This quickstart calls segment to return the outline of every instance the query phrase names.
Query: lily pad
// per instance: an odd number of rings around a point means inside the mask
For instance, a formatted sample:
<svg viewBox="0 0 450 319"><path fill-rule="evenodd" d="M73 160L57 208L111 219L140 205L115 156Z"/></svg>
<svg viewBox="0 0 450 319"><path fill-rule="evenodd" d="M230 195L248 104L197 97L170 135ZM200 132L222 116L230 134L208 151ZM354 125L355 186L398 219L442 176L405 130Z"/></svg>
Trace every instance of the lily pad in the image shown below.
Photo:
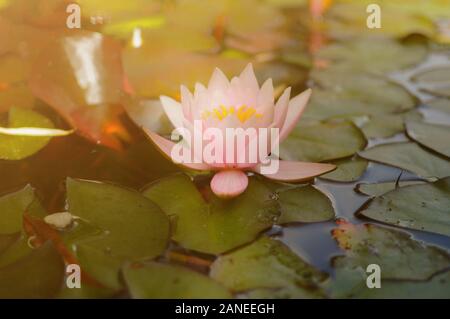
<svg viewBox="0 0 450 319"><path fill-rule="evenodd" d="M355 225L343 222L332 233L341 248L345 250L345 255L332 258L332 265L338 269L354 269L361 268L365 270L369 264L378 264L382 270L382 279L411 280L424 280L428 279L437 272L446 269L450 264L450 257L445 250L432 246L425 246L423 243L413 240L410 235L404 232L394 230L370 224Z"/></svg>
<svg viewBox="0 0 450 319"><path fill-rule="evenodd" d="M405 44L401 44L398 40L382 37L363 37L348 41L335 43L324 47L318 52L318 57L329 60L336 66L343 67L351 67L355 69L366 71L376 74L382 74L415 65L425 58L427 51L426 46L421 43Z"/></svg>
<svg viewBox="0 0 450 319"><path fill-rule="evenodd" d="M430 298L437 299L447 299L450 294L450 272L436 273L430 280L399 280L393 279L381 280L381 287L376 289L368 289L366 281L368 275L362 268L350 269L341 268L336 270L335 280L329 284L330 294L333 298L384 299L416 299L414 298L426 299Z"/></svg>
<svg viewBox="0 0 450 319"><path fill-rule="evenodd" d="M413 81L427 83L427 84L431 83L432 85L433 83L448 82L450 85L450 67L448 66L440 66L442 67L425 70L413 76L412 79Z"/></svg>
<svg viewBox="0 0 450 319"><path fill-rule="evenodd" d="M352 155L366 146L366 139L362 133L353 123L346 121L333 122L332 121L310 124L300 123L291 133L288 138L281 143L280 148L281 158L288 160L317 162L318 161L327 161L347 157Z"/></svg>
<svg viewBox="0 0 450 319"><path fill-rule="evenodd" d="M192 270L179 266L154 262L143 265L131 265L124 268L123 273L126 284L133 298L172 299L189 299L206 298L217 299L231 298L231 294L225 287L204 275Z"/></svg>
<svg viewBox="0 0 450 319"><path fill-rule="evenodd" d="M324 296L319 285L327 278L326 274L312 267L295 254L289 248L279 241L268 237L264 236L249 245L228 254L219 257L211 266L210 276L223 284L235 293L243 292L256 291L260 296L262 292L266 297L282 296L286 298L320 298ZM269 296L268 292L272 292Z"/></svg>
<svg viewBox="0 0 450 319"><path fill-rule="evenodd" d="M422 122L408 122L406 126L408 136L413 139L417 142L424 146L437 152L450 158L450 145L449 141L450 137L450 126L446 125L441 125L433 124Z"/></svg>
<svg viewBox="0 0 450 319"><path fill-rule="evenodd" d="M33 155L47 145L51 138L43 136L17 136L0 134L0 159L13 160L19 160ZM12 128L29 127L48 128L52 128L54 127L51 121L44 116L40 114L30 110L18 108L11 108L9 112L9 127Z"/></svg>
<svg viewBox="0 0 450 319"><path fill-rule="evenodd" d="M277 222L279 224L283 224L297 222L305 223L326 221L331 219L335 216L332 204L329 198L323 193L321 191L310 185L301 185L279 190L277 193L280 206L281 214Z"/></svg>
<svg viewBox="0 0 450 319"><path fill-rule="evenodd" d="M368 163L366 160L361 158L357 156L355 156L349 159L342 159L329 162L337 165L337 169L329 173L320 176L320 178L333 181L342 182L352 182L358 180L366 170Z"/></svg>
<svg viewBox="0 0 450 319"><path fill-rule="evenodd" d="M407 170L421 177L429 179L447 177L450 173L450 162L425 150L416 144L409 142L404 142L400 143L395 143L378 145L358 153L362 157L368 160L390 165Z"/></svg>
<svg viewBox="0 0 450 319"><path fill-rule="evenodd" d="M89 222L103 230L104 236L94 236L89 243L90 247L98 249L115 257L129 259L152 258L159 255L165 250L169 235L169 220L158 207L139 193L109 184L82 180L69 179L67 181L67 205L70 213Z"/></svg>
<svg viewBox="0 0 450 319"><path fill-rule="evenodd" d="M365 183L357 184L355 190L360 193L370 196L377 197L375 196L380 196L388 192L397 188L397 184L394 180L393 182L373 183ZM423 184L423 181L398 181L398 187L410 186L411 185Z"/></svg>
<svg viewBox="0 0 450 319"><path fill-rule="evenodd" d="M249 185L246 191L239 197L228 200L219 199L212 194L207 203L187 175L177 174L157 181L144 191L143 194L157 204L173 221L173 232L172 239L184 247L206 253L219 254L249 242L253 240L260 232L272 226L277 220L280 213L276 200L272 198L273 192L261 181L256 178L250 178Z"/></svg>
<svg viewBox="0 0 450 319"><path fill-rule="evenodd" d="M436 109L447 113L450 113L450 99L440 98L442 99L435 99L427 102L426 105L432 108L432 109Z"/></svg>
<svg viewBox="0 0 450 319"><path fill-rule="evenodd" d="M54 297L60 289L62 285L64 276L64 262L51 243L47 243L34 251L30 254L14 263L0 268L0 298L47 298Z"/></svg>
<svg viewBox="0 0 450 319"><path fill-rule="evenodd" d="M368 205L359 212L363 216L390 224L408 228L428 231L450 236L450 178L446 178L435 182L424 184L408 186L395 189L370 201Z"/></svg>
<svg viewBox="0 0 450 319"><path fill-rule="evenodd" d="M320 120L330 118L337 118L367 115L371 116L408 111L414 107L416 103L415 99L402 87L382 77L343 69L330 68L322 70L313 71L310 76L320 87L314 89L311 102L304 114L304 118ZM383 91L382 96L377 92ZM375 86L379 90L373 90Z"/></svg>
<svg viewBox="0 0 450 319"><path fill-rule="evenodd" d="M23 218L23 214L27 208L32 202L34 198L34 194L33 190L31 186L27 185L26 187L14 193L8 194L0 198L0 234L12 234L20 232L22 230Z"/></svg>
<svg viewBox="0 0 450 319"><path fill-rule="evenodd" d="M422 117L421 113L414 111L402 113L396 114L387 114L371 116L370 120L365 124L361 128L367 138L386 138L402 132L405 130L404 122L411 120L420 120Z"/></svg>

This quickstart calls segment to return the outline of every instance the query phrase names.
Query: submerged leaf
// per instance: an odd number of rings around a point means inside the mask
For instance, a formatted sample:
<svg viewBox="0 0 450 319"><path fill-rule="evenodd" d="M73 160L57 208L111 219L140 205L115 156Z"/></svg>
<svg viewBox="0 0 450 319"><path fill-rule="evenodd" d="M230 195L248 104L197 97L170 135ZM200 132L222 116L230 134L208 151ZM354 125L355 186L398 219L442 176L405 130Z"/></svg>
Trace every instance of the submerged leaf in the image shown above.
<svg viewBox="0 0 450 319"><path fill-rule="evenodd" d="M201 194L187 176L179 174L167 177L156 182L144 191L144 195L157 204L173 221L173 233L172 238L181 245L186 248L213 254L218 254L222 253L251 241L262 231L272 226L280 214L276 200L271 197L272 191L256 178L250 178L248 188L241 196L228 200L220 199L213 195L206 203Z"/></svg>
<svg viewBox="0 0 450 319"><path fill-rule="evenodd" d="M92 141L111 147L121 149L119 137L123 138L128 135L119 120L119 115L123 113L123 108L119 105L123 83L120 48L119 44L107 37L99 33L85 31L70 35L57 37L42 50L33 67L30 77L30 86L34 94L51 106L78 132Z"/></svg>
<svg viewBox="0 0 450 319"><path fill-rule="evenodd" d="M399 226L408 228L428 231L450 236L450 178L446 178L433 183L414 185L398 188L376 198L369 202L368 206L359 212L363 216L383 222Z"/></svg>
<svg viewBox="0 0 450 319"><path fill-rule="evenodd" d="M153 262L142 265L129 265L123 269L124 278L132 297L137 298L174 299L190 299L203 298L220 299L231 298L230 292L224 287L217 282L195 271L179 266Z"/></svg>

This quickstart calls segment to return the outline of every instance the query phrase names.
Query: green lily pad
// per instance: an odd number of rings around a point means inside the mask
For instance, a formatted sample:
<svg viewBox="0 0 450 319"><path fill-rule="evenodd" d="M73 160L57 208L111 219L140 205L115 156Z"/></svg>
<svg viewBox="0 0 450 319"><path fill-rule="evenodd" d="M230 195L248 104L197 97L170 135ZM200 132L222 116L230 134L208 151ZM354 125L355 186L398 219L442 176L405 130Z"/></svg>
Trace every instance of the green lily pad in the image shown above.
<svg viewBox="0 0 450 319"><path fill-rule="evenodd" d="M383 298L396 299L404 298L411 299L448 299L450 295L450 271L437 274L427 281L403 281L387 280L382 282L380 289L364 289L359 295L360 298L366 298L379 299Z"/></svg>
<svg viewBox="0 0 450 319"><path fill-rule="evenodd" d="M280 205L281 214L277 222L278 224L282 224L298 222L305 223L326 221L335 218L334 210L330 199L323 193L321 191L310 185L301 185L278 190L277 192Z"/></svg>
<svg viewBox="0 0 450 319"><path fill-rule="evenodd" d="M441 66L441 67L430 69L423 71L418 74L414 75L411 79L416 82L421 82L429 84L430 83L450 82L450 67L448 66Z"/></svg>
<svg viewBox="0 0 450 319"><path fill-rule="evenodd" d="M409 171L423 178L440 178L448 176L450 171L450 162L425 150L416 144L409 142L404 142L400 143L395 143L378 145L358 153L362 157L368 160L401 168Z"/></svg>
<svg viewBox="0 0 450 319"><path fill-rule="evenodd" d="M154 262L143 265L131 265L124 268L123 273L126 284L133 298L168 299L190 299L207 298L216 299L231 298L231 294L225 287L204 275L192 270L179 266Z"/></svg>
<svg viewBox="0 0 450 319"><path fill-rule="evenodd" d="M90 247L98 249L115 257L129 259L152 258L159 255L165 250L169 235L169 221L162 211L154 204L139 193L109 184L82 180L69 179L66 184L67 188L67 201L69 212L73 215L83 219L100 228L105 233L102 237L94 236L89 243Z"/></svg>
<svg viewBox="0 0 450 319"><path fill-rule="evenodd" d="M376 198L370 201L367 207L360 211L359 214L372 219L399 226L408 228L428 231L450 236L450 178L446 178L435 182L398 188Z"/></svg>
<svg viewBox="0 0 450 319"><path fill-rule="evenodd" d="M422 117L421 113L414 111L402 113L396 114L387 114L371 116L370 120L361 127L362 130L367 138L386 138L402 132L405 130L404 122L411 120L420 120Z"/></svg>
<svg viewBox="0 0 450 319"><path fill-rule="evenodd" d="M8 194L0 198L0 234L12 234L20 232L22 229L23 219L23 215L29 205L30 205L34 198L34 194L33 190L31 186L28 185L24 188L14 193Z"/></svg>
<svg viewBox="0 0 450 319"><path fill-rule="evenodd" d="M47 298L54 297L60 289L63 283L64 273L64 262L51 243L47 243L35 250L30 254L14 263L0 268L0 298Z"/></svg>
<svg viewBox="0 0 450 319"><path fill-rule="evenodd" d="M335 280L329 284L330 295L334 298L383 299L416 299L414 298L426 299L430 298L437 299L442 298L447 299L450 294L450 271L436 274L429 280L399 280L393 279L381 280L381 287L376 289L369 289L366 282L367 274L362 268L350 269L340 268L336 270Z"/></svg>
<svg viewBox="0 0 450 319"><path fill-rule="evenodd" d="M342 159L329 162L337 165L337 169L329 173L320 176L320 178L333 181L342 182L352 182L358 180L366 170L368 163L365 159L356 156L349 159Z"/></svg>
<svg viewBox="0 0 450 319"><path fill-rule="evenodd" d="M345 255L337 256L332 259L332 265L338 269L352 269L361 268L365 271L367 266L371 264L376 264L380 266L382 279L409 280L424 280L428 279L437 272L446 269L450 264L450 257L446 251L434 246L427 246L422 243L412 239L408 233L394 230L370 224L355 225L347 223L341 223L338 228L334 229L332 233L341 248L345 250Z"/></svg>
<svg viewBox="0 0 450 319"><path fill-rule="evenodd" d="M173 232L172 239L184 247L206 253L219 254L251 241L262 231L272 226L280 214L276 200L272 198L273 192L261 181L256 178L251 177L246 191L238 197L228 200L223 200L213 196L206 202L189 178L185 175L177 174L157 181L144 191L143 194L157 204L173 221Z"/></svg>
<svg viewBox="0 0 450 319"><path fill-rule="evenodd" d="M30 136L16 136L0 134L0 159L13 160L19 160L33 155L47 145L51 138L52 137ZM50 128L54 128L54 127L51 121L42 115L33 111L25 109L16 108L12 107L9 112L9 128L29 127Z"/></svg>
<svg viewBox="0 0 450 319"><path fill-rule="evenodd" d="M420 1L409 2L404 4L400 1L386 1L380 0L376 2L382 8L381 17L381 28L371 29L367 27L367 22L368 14L366 11L369 4L375 3L370 0L360 0L356 2L347 1L333 4L326 16L326 21L331 34L333 37L353 39L356 36L391 36L397 38L401 38L413 34L421 34L431 37L435 36L436 28L431 20L424 16L424 12L433 5L440 6L440 12L436 14L438 16L443 15L445 3L438 4L428 1L424 2ZM393 55L393 57L398 59L400 57Z"/></svg>
<svg viewBox="0 0 450 319"><path fill-rule="evenodd" d="M310 78L316 82L320 88L314 88L310 104L302 117L319 120L330 118L340 118L344 117L368 115L372 116L390 113L397 113L407 111L415 107L416 101L403 87L383 77L352 70L333 67L322 70L316 70L312 71ZM375 86L378 90L373 90ZM383 94L378 94L381 90Z"/></svg>
<svg viewBox="0 0 450 319"><path fill-rule="evenodd" d="M105 288L108 288L112 292L118 291L123 287L119 279L119 273L122 262L117 258L107 254L103 251L89 246L89 244L81 244L76 246L76 256L82 271L84 271L94 278Z"/></svg>
<svg viewBox="0 0 450 319"><path fill-rule="evenodd" d="M282 296L286 298L318 298L323 297L323 293L319 287L320 283L326 279L327 275L309 265L282 243L269 237L264 236L249 245L228 254L219 257L211 266L210 276L218 281L234 292L247 292L254 291L257 295L267 297Z"/></svg>
<svg viewBox="0 0 450 319"><path fill-rule="evenodd" d="M450 157L450 145L449 141L450 137L450 126L446 125L440 125L421 122L408 122L406 126L408 136L413 139L420 144L439 153L448 157Z"/></svg>
<svg viewBox="0 0 450 319"><path fill-rule="evenodd" d="M440 97L446 98L450 98L450 85L447 85L443 86L428 86L421 89L426 92L434 95Z"/></svg>
<svg viewBox="0 0 450 319"><path fill-rule="evenodd" d="M346 157L350 156L363 149L366 144L366 140L363 134L355 125L348 121L330 122L325 122L310 124L306 124L300 123L291 133L288 138L281 143L280 148L281 158L288 160L317 162L318 161L327 161Z"/></svg>
<svg viewBox="0 0 450 319"><path fill-rule="evenodd" d="M370 196L377 197L375 196L380 196L392 190L396 189L397 184L394 180L393 182L373 183L365 183L357 184L355 190L360 193ZM398 183L398 187L410 186L411 185L423 184L423 181L401 181Z"/></svg>
<svg viewBox="0 0 450 319"><path fill-rule="evenodd" d="M350 41L340 42L325 46L318 52L318 57L329 60L336 66L342 67L346 68L350 66L354 69L370 72L376 74L382 74L415 65L425 58L427 51L426 46L421 43L406 44L402 44L394 39L379 37L362 37Z"/></svg>
<svg viewBox="0 0 450 319"><path fill-rule="evenodd" d="M441 98L439 99L435 99L427 102L426 105L434 109L448 113L450 113L450 99Z"/></svg>

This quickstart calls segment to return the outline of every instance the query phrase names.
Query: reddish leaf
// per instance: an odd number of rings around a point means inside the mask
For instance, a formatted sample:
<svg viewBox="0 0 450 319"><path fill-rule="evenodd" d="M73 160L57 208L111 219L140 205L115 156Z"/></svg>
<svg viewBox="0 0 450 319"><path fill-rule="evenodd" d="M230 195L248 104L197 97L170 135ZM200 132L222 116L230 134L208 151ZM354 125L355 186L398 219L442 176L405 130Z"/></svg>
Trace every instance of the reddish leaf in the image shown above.
<svg viewBox="0 0 450 319"><path fill-rule="evenodd" d="M42 50L35 62L30 75L29 83L33 93L53 107L83 136L94 142L117 149L121 148L120 139L128 139L128 134L119 120L119 116L123 113L123 109L119 102L122 93L123 79L121 60L120 45L111 39L95 32L82 31L57 38L48 46Z"/></svg>

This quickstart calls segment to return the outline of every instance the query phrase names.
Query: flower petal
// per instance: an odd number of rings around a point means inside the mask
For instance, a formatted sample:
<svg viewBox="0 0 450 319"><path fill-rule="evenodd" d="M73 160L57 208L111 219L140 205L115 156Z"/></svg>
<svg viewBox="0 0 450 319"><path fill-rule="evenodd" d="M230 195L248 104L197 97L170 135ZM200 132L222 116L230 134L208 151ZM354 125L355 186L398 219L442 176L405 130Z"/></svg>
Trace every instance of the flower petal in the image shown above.
<svg viewBox="0 0 450 319"><path fill-rule="evenodd" d="M259 86L254 72L253 67L251 63L249 63L239 76L241 83L244 87L249 89L255 92L259 89Z"/></svg>
<svg viewBox="0 0 450 319"><path fill-rule="evenodd" d="M280 131L280 142L284 140L289 134L296 125L303 111L304 110L311 95L312 89L308 89L303 92L290 100L287 113L286 118L282 127Z"/></svg>
<svg viewBox="0 0 450 319"><path fill-rule="evenodd" d="M183 127L183 119L184 117L182 107L180 103L169 97L165 96L161 96L160 99L164 110L170 121L174 127L175 128L179 128Z"/></svg>
<svg viewBox="0 0 450 319"><path fill-rule="evenodd" d="M150 130L144 128L145 132L152 142L161 152L167 158L172 161L171 153L173 146L174 148L175 143L171 141L166 139L155 133ZM210 166L204 163L176 163L184 167L195 170L213 170Z"/></svg>
<svg viewBox="0 0 450 319"><path fill-rule="evenodd" d="M223 170L215 174L212 179L210 185L212 190L218 197L225 198L231 198L239 195L245 191L248 185L248 177L243 171L239 170Z"/></svg>
<svg viewBox="0 0 450 319"><path fill-rule="evenodd" d="M278 171L273 174L265 174L261 172L261 163L252 169L255 173L261 174L270 179L286 182L299 182L308 180L333 170L337 167L334 164L302 162L290 161L279 160L279 164Z"/></svg>
<svg viewBox="0 0 450 319"><path fill-rule="evenodd" d="M193 97L190 91L183 85L182 84L180 88L181 98L181 103L184 117L190 121L192 121L192 111Z"/></svg>
<svg viewBox="0 0 450 319"><path fill-rule="evenodd" d="M225 75L219 68L215 68L215 69L212 75L208 84L208 90L211 94L215 91L219 91L224 92L228 88L229 84L228 78Z"/></svg>
<svg viewBox="0 0 450 319"><path fill-rule="evenodd" d="M273 126L278 128L281 130L282 126L285 121L288 109L289 101L290 97L291 87L287 87L277 101L275 105Z"/></svg>

